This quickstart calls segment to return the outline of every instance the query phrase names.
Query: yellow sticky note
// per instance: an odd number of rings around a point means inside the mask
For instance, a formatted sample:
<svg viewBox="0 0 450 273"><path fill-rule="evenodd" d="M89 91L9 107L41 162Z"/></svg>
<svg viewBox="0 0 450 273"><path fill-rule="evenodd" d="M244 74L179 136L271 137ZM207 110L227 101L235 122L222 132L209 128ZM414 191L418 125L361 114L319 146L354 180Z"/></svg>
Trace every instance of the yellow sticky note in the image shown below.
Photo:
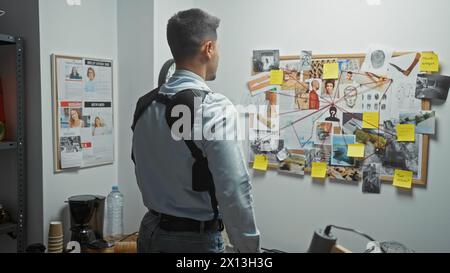
<svg viewBox="0 0 450 273"><path fill-rule="evenodd" d="M395 170L394 177L393 185L397 187L403 188L410 189L412 188L413 176L413 172L411 171Z"/></svg>
<svg viewBox="0 0 450 273"><path fill-rule="evenodd" d="M323 79L338 79L339 77L339 67L338 63L325 63L323 67Z"/></svg>
<svg viewBox="0 0 450 273"><path fill-rule="evenodd" d="M421 73L422 72L438 72L439 70L439 59L438 55L433 52L422 52L420 68Z"/></svg>
<svg viewBox="0 0 450 273"><path fill-rule="evenodd" d="M415 142L415 125L413 124L400 124L398 125L397 126L397 141L406 142Z"/></svg>
<svg viewBox="0 0 450 273"><path fill-rule="evenodd" d="M270 75L270 84L273 85L282 85L284 81L284 74L283 70L271 70Z"/></svg>
<svg viewBox="0 0 450 273"><path fill-rule="evenodd" d="M264 155L256 155L254 160L253 169L263 171L267 171L269 162L268 159L268 157Z"/></svg>
<svg viewBox="0 0 450 273"><path fill-rule="evenodd" d="M365 153L365 145L363 144L358 143L356 144L349 144L348 147L348 152L347 156L349 157L353 157L360 158L364 157Z"/></svg>
<svg viewBox="0 0 450 273"><path fill-rule="evenodd" d="M312 172L311 176L314 178L324 178L326 177L327 169L327 163L323 162L313 162L312 165Z"/></svg>
<svg viewBox="0 0 450 273"><path fill-rule="evenodd" d="M363 115L363 128L368 129L378 129L379 127L379 113L377 112L364 112Z"/></svg>

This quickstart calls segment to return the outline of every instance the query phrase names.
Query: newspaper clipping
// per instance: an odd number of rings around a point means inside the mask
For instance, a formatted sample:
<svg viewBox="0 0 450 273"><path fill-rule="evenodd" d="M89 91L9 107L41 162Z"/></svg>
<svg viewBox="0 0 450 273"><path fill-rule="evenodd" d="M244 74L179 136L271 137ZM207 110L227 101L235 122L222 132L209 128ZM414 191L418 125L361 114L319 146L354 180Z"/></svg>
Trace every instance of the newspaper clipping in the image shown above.
<svg viewBox="0 0 450 273"><path fill-rule="evenodd" d="M83 168L113 163L114 159L114 133L113 102L112 61L70 57L54 56L54 65L56 82L55 89L55 96L58 107L57 111L58 119L57 130L58 160L57 169Z"/></svg>

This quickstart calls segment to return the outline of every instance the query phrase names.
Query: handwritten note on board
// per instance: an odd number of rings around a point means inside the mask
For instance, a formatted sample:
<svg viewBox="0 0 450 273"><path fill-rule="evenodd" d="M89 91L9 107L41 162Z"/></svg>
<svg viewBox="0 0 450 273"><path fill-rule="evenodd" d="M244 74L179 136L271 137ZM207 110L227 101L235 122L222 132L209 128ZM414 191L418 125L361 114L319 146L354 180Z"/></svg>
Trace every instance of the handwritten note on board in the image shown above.
<svg viewBox="0 0 450 273"><path fill-rule="evenodd" d="M420 71L423 72L439 72L439 59L438 55L433 52L422 52L421 62L420 67Z"/></svg>
<svg viewBox="0 0 450 273"><path fill-rule="evenodd" d="M397 187L408 189L411 189L412 187L413 177L413 173L412 171L396 170L395 169L393 185Z"/></svg>

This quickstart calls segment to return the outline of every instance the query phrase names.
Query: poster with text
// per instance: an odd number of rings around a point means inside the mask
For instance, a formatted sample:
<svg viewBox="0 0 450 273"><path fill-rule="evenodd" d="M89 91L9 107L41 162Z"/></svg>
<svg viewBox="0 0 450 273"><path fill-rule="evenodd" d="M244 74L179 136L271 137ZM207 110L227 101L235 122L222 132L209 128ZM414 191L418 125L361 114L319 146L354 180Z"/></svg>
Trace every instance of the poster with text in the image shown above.
<svg viewBox="0 0 450 273"><path fill-rule="evenodd" d="M55 171L61 171L67 169L90 167L114 163L114 129L113 106L113 70L112 61L78 57L57 56L53 54L53 91L55 123Z"/></svg>

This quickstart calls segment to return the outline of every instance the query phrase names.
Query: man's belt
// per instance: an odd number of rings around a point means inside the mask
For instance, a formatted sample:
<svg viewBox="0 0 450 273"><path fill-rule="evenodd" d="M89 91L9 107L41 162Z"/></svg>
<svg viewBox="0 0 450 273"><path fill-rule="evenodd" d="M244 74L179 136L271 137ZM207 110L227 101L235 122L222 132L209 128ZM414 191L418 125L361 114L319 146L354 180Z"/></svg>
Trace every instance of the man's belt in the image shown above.
<svg viewBox="0 0 450 273"><path fill-rule="evenodd" d="M160 222L159 227L165 231L188 232L197 232L201 233L207 231L223 231L224 227L223 223L221 219L215 219L208 221L200 221L192 219L178 217L160 213L153 210L149 211L154 215L160 217Z"/></svg>

